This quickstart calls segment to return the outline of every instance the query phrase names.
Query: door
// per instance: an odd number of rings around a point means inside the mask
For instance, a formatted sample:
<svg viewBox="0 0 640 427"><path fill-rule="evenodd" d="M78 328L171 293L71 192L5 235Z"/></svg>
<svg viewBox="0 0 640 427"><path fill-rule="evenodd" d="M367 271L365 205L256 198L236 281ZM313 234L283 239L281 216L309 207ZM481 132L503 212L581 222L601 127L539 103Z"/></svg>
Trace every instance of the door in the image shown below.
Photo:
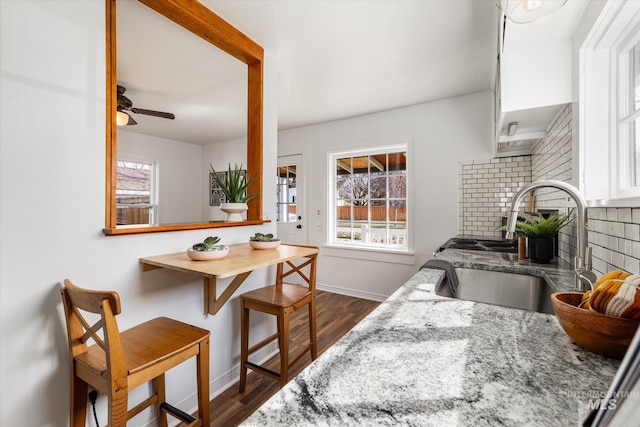
<svg viewBox="0 0 640 427"><path fill-rule="evenodd" d="M304 191L302 169L301 170L302 155L278 156L277 171L277 201L276 212L277 230L278 236L283 243L298 244L306 244L306 237L304 207Z"/></svg>

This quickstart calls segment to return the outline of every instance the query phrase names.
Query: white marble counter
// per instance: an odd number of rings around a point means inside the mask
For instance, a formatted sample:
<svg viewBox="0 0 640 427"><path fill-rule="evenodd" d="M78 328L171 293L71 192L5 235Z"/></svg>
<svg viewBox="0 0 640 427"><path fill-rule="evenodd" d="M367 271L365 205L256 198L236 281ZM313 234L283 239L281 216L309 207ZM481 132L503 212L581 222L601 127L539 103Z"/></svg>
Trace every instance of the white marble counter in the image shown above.
<svg viewBox="0 0 640 427"><path fill-rule="evenodd" d="M595 400L607 389L620 362L590 353L572 344L552 315L435 296L434 288L444 273L433 270L422 270L260 408L242 425L251 426L487 426L564 426L579 425L589 412L588 403Z"/></svg>

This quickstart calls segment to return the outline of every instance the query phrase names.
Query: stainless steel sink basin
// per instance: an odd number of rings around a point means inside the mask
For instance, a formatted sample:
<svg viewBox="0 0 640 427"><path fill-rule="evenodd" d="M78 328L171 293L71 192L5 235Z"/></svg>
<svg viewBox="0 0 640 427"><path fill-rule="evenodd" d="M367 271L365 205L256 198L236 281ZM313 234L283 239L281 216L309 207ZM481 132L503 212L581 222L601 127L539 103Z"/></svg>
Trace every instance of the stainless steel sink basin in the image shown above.
<svg viewBox="0 0 640 427"><path fill-rule="evenodd" d="M459 285L455 294L451 293L449 285L446 279L436 291L436 295L521 309L550 314L554 314L549 297L556 290L542 278L528 275L482 270L463 268L455 268L459 281Z"/></svg>

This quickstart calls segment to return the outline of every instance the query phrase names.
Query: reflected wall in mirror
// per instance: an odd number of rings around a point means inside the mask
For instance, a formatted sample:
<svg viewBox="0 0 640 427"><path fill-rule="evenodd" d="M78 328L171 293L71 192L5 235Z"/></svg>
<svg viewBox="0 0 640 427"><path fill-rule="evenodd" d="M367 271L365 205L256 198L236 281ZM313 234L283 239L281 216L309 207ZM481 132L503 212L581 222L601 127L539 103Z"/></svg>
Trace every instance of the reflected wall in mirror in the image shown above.
<svg viewBox="0 0 640 427"><path fill-rule="evenodd" d="M218 169L224 169L228 163L245 163L249 174L260 174L262 165L262 48L199 3L188 0L157 2L150 0L107 0L107 193L107 207L105 235L204 228L229 225L217 208L209 206L208 181L210 163ZM261 198L254 198L249 204L247 224L260 223L262 214ZM262 178L253 183L250 192L262 192ZM118 114L129 124L117 126Z"/></svg>

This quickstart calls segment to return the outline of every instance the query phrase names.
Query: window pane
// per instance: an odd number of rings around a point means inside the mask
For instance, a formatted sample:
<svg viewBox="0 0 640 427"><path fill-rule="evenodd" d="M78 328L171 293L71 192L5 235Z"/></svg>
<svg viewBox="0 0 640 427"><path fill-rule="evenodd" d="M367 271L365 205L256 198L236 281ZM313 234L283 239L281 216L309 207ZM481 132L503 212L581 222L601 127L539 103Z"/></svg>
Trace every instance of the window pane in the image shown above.
<svg viewBox="0 0 640 427"><path fill-rule="evenodd" d="M387 197L387 178L385 174L380 176L376 173L377 174L372 174L372 178L370 179L371 191L371 198L374 199L383 198Z"/></svg>
<svg viewBox="0 0 640 427"><path fill-rule="evenodd" d="M406 152L402 152L398 153L390 153L388 156L388 171L395 171L406 170Z"/></svg>
<svg viewBox="0 0 640 427"><path fill-rule="evenodd" d="M118 160L116 167L116 212L118 225L145 224L153 224L152 187L152 163L133 162Z"/></svg>
<svg viewBox="0 0 640 427"><path fill-rule="evenodd" d="M285 165L277 167L277 202L276 211L277 221L282 222L293 222L297 221L296 190L296 165Z"/></svg>
<svg viewBox="0 0 640 427"><path fill-rule="evenodd" d="M397 175L391 175L389 178L389 198L406 198L406 175L404 171Z"/></svg>
<svg viewBox="0 0 640 427"><path fill-rule="evenodd" d="M631 141L630 145L632 148L631 158L633 163L630 169L633 175L630 181L632 185L636 187L640 186L640 121L640 117L638 117L630 124L630 128Z"/></svg>
<svg viewBox="0 0 640 427"><path fill-rule="evenodd" d="M345 205L338 205L336 208L336 218L340 221L348 221L350 222L352 218L352 208L349 203Z"/></svg>
<svg viewBox="0 0 640 427"><path fill-rule="evenodd" d="M640 109L640 43L635 46L631 52L632 57L630 61L632 65L634 93L634 106L635 110Z"/></svg>

